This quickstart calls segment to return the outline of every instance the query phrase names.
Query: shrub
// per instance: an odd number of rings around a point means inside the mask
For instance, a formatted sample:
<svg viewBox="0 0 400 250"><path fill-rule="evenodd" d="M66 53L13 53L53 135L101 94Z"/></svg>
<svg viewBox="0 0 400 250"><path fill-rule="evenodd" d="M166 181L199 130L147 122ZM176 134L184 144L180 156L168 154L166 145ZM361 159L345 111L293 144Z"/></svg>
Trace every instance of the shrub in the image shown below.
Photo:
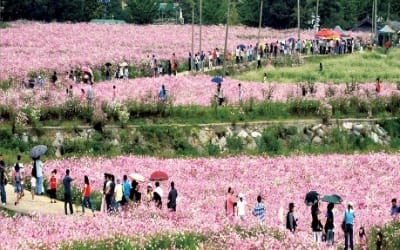
<svg viewBox="0 0 400 250"><path fill-rule="evenodd" d="M257 139L258 149L260 153L264 152L274 154L278 154L281 152L282 148L281 142L279 141L279 137L278 133L277 128L273 127L271 127L266 130L264 130L261 137Z"/></svg>
<svg viewBox="0 0 400 250"><path fill-rule="evenodd" d="M289 106L288 111L289 109L290 114L298 116L316 116L318 112L320 104L320 102L318 101L312 100L308 100L296 99L289 102Z"/></svg>
<svg viewBox="0 0 400 250"><path fill-rule="evenodd" d="M232 136L227 138L227 148L228 148L230 152L235 153L242 152L244 148L243 146L242 139L236 136Z"/></svg>

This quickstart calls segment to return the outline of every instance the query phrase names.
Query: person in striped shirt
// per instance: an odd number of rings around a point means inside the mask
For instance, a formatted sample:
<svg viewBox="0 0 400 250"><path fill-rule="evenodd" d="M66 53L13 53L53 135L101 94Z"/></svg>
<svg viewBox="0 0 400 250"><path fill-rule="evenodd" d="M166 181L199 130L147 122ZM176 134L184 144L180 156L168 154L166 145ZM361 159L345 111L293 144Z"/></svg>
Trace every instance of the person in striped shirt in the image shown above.
<svg viewBox="0 0 400 250"><path fill-rule="evenodd" d="M261 224L265 222L265 206L262 202L262 199L260 195L258 195L257 200L257 204L254 206L253 211L253 215L256 216Z"/></svg>

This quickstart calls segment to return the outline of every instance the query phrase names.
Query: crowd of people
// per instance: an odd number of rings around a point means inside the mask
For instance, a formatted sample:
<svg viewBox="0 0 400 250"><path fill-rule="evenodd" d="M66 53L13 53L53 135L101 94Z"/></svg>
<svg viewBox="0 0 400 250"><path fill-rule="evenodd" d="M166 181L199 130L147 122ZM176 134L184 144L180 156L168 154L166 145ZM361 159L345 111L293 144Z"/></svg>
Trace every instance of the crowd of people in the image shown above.
<svg viewBox="0 0 400 250"><path fill-rule="evenodd" d="M327 245L333 246L335 243L335 203L328 203L325 213L322 212L321 202L318 199L311 207L311 221L310 225L313 239L316 243L326 242ZM262 200L262 196L258 195L254 206L249 205L245 199L243 194L241 192L235 197L233 188L229 186L225 201L225 213L228 220L232 221L236 215L243 222L246 218L246 212L248 207L250 207L251 214L257 218L260 224L264 224L267 213L267 209ZM353 204L352 202L348 202L341 218L342 220L341 227L345 236L345 250L350 249L355 249L354 238L355 213ZM295 204L291 202L288 207L286 215L286 229L295 234L300 219L296 217L295 208ZM364 227L360 226L359 228L357 241L358 249L365 250L367 249L367 236ZM394 220L400 219L400 206L397 205L397 199L393 198L391 202L390 214ZM384 245L383 234L378 228L377 236L375 243L378 250L382 250Z"/></svg>

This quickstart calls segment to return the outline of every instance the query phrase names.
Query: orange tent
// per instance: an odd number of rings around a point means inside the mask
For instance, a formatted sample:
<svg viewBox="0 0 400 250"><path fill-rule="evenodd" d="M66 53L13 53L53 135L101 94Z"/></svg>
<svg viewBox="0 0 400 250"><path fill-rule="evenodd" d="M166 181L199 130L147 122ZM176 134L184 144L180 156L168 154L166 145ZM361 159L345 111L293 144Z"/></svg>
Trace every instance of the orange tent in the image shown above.
<svg viewBox="0 0 400 250"><path fill-rule="evenodd" d="M323 39L337 39L341 38L341 34L338 32L330 30L326 28L324 28L317 32L315 36L318 38Z"/></svg>

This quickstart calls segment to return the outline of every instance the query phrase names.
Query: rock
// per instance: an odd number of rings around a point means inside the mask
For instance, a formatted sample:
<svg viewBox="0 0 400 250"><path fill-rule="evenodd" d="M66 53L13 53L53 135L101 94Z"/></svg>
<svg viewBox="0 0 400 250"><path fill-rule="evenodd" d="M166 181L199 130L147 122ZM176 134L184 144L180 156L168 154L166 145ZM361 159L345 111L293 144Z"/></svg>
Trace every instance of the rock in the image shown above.
<svg viewBox="0 0 400 250"><path fill-rule="evenodd" d="M249 136L247 132L245 130L241 130L238 134L237 136L240 138L244 139Z"/></svg>
<svg viewBox="0 0 400 250"><path fill-rule="evenodd" d="M251 132L251 137L255 138L260 137L263 135L259 132L255 131L253 132Z"/></svg>
<svg viewBox="0 0 400 250"><path fill-rule="evenodd" d="M117 146L119 145L119 141L117 139L113 139L111 142L112 145Z"/></svg>
<svg viewBox="0 0 400 250"><path fill-rule="evenodd" d="M56 157L58 158L62 157L61 150L58 148L57 147L55 154Z"/></svg>
<svg viewBox="0 0 400 250"><path fill-rule="evenodd" d="M64 140L64 138L62 134L63 133L57 132L55 136L55 140L52 142L52 146L56 148L57 149L61 148L63 144Z"/></svg>
<svg viewBox="0 0 400 250"><path fill-rule="evenodd" d="M381 142L378 135L374 132L371 132L370 137L375 143L381 144Z"/></svg>
<svg viewBox="0 0 400 250"><path fill-rule="evenodd" d="M29 139L28 135L25 133L24 132L22 136L22 140L24 143L28 143Z"/></svg>
<svg viewBox="0 0 400 250"><path fill-rule="evenodd" d="M352 133L355 134L357 136L361 136L361 134L358 130L354 130L353 128Z"/></svg>
<svg viewBox="0 0 400 250"><path fill-rule="evenodd" d="M233 134L232 130L228 127L226 129L226 136L228 137L232 137L233 135Z"/></svg>
<svg viewBox="0 0 400 250"><path fill-rule="evenodd" d="M387 132L377 124L375 127L375 132L380 136L386 136L387 134Z"/></svg>
<svg viewBox="0 0 400 250"><path fill-rule="evenodd" d="M198 142L197 138L193 137L194 136L189 136L188 138L188 142L191 146L196 147L198 146Z"/></svg>
<svg viewBox="0 0 400 250"><path fill-rule="evenodd" d="M319 137L323 138L325 134L325 133L321 128L317 130L316 133Z"/></svg>
<svg viewBox="0 0 400 250"><path fill-rule="evenodd" d="M310 129L315 132L316 131L322 127L322 124L319 124L314 126Z"/></svg>
<svg viewBox="0 0 400 250"><path fill-rule="evenodd" d="M200 130L199 133L198 138L199 136L199 141L203 144L208 144L210 141L211 137L211 133L206 129L202 130Z"/></svg>
<svg viewBox="0 0 400 250"><path fill-rule="evenodd" d="M38 142L38 136L35 135L31 137L32 142Z"/></svg>
<svg viewBox="0 0 400 250"><path fill-rule="evenodd" d="M316 136L312 139L312 143L316 145L320 145L322 143L322 139L318 136Z"/></svg>
<svg viewBox="0 0 400 250"><path fill-rule="evenodd" d="M302 136L302 140L305 142L310 143L312 141L310 137L308 135L304 134Z"/></svg>
<svg viewBox="0 0 400 250"><path fill-rule="evenodd" d="M360 132L364 127L364 125L362 124L354 124L353 126L353 130L359 131Z"/></svg>
<svg viewBox="0 0 400 250"><path fill-rule="evenodd" d="M253 138L248 144L247 142L246 148L250 150L256 150L257 148L257 144L255 140Z"/></svg>
<svg viewBox="0 0 400 250"><path fill-rule="evenodd" d="M218 145L220 149L220 150L224 150L225 146L226 146L227 142L226 138L223 136L219 139Z"/></svg>
<svg viewBox="0 0 400 250"><path fill-rule="evenodd" d="M314 133L312 133L314 132L309 129L306 128L305 127L304 132L307 136L312 137Z"/></svg>
<svg viewBox="0 0 400 250"><path fill-rule="evenodd" d="M342 125L343 128L347 130L351 130L353 126L353 123L349 122L344 122Z"/></svg>
<svg viewBox="0 0 400 250"><path fill-rule="evenodd" d="M214 145L218 146L219 144L219 142L218 137L213 137L211 140L211 144Z"/></svg>

